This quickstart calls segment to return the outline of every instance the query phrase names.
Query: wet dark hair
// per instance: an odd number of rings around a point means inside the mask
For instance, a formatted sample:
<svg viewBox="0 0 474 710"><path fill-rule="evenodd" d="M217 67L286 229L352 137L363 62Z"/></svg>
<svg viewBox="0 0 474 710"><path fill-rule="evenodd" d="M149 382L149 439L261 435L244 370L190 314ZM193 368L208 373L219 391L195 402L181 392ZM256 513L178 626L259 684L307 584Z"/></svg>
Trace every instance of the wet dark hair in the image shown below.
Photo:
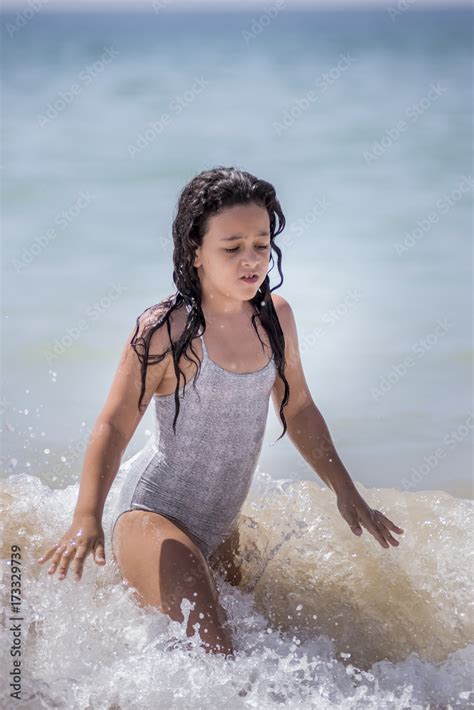
<svg viewBox="0 0 474 710"><path fill-rule="evenodd" d="M264 346L254 322L258 316L268 336L278 373L284 382L285 394L279 411L284 430L278 440L284 436L287 426L283 411L289 399L289 386L284 374L285 366L285 343L283 334L270 293L282 285L281 252L274 238L283 231L286 221L272 184L249 173L233 167L218 166L201 172L185 185L180 194L172 227L174 247L173 254L173 280L177 288L176 293L164 299L160 303L145 310L137 319L136 330L130 342L141 364L141 390L138 406L140 412L146 385L146 366L160 363L171 350L177 382L174 395L175 411L173 430L176 435L176 423L180 409L179 394L181 376L185 377L177 365L182 355L196 364L197 372L192 381L193 387L200 372L201 362L192 345L192 340L205 332L206 325L201 306L201 287L197 270L194 266L195 250L200 245L207 230L208 218L222 210L236 205L254 203L268 211L270 225L270 249L277 254L278 269L281 281L271 290L268 273L264 282L250 302L254 308L252 324L263 347ZM149 351L152 334L164 324L167 328L170 345L164 353L157 355L150 355ZM173 342L171 336L170 317L184 303L188 314L185 328L177 341ZM273 253L271 253L269 273L274 267ZM197 362L188 356L188 348L197 358Z"/></svg>

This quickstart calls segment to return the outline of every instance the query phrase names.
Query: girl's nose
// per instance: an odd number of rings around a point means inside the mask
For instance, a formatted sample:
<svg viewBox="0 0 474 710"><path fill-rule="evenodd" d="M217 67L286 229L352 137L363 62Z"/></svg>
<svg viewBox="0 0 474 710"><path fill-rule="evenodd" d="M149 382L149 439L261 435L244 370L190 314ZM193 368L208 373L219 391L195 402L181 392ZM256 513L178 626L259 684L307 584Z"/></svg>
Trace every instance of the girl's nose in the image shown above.
<svg viewBox="0 0 474 710"><path fill-rule="evenodd" d="M250 253L242 256L242 266L246 268L257 266L260 263L261 259L258 254L255 254L255 252L250 252Z"/></svg>
<svg viewBox="0 0 474 710"><path fill-rule="evenodd" d="M254 261L247 260L242 262L241 269L242 271L253 272L257 273L260 269L258 262L254 260Z"/></svg>

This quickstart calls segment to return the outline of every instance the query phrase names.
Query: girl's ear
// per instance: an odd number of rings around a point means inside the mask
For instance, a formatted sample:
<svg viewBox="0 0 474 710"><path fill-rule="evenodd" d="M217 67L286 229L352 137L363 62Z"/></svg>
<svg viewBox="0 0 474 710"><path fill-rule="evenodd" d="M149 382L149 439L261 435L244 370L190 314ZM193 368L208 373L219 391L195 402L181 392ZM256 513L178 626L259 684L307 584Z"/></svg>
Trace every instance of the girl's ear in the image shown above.
<svg viewBox="0 0 474 710"><path fill-rule="evenodd" d="M197 268L201 265L200 263L196 263L196 261L200 261L200 247L197 247L195 252L195 256L193 264L194 267Z"/></svg>

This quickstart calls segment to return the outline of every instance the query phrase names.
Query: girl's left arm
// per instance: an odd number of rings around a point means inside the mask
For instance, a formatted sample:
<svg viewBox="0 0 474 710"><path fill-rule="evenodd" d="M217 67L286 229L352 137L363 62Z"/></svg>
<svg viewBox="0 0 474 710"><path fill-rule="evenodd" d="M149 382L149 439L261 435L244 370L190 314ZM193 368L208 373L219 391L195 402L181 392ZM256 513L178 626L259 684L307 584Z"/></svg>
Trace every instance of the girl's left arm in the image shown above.
<svg viewBox="0 0 474 710"><path fill-rule="evenodd" d="M399 545L399 541L392 536L390 530L401 535L404 531L385 516L381 511L371 509L356 489L355 485L336 450L324 418L314 402L306 382L301 362L296 324L290 304L280 296L272 294L272 298L285 338L285 375L290 388L289 400L283 411L287 422L287 429L289 438L307 462L326 484L336 494L338 511L346 521L354 534L362 535L362 526L366 528L384 548ZM284 383L277 374L272 393L272 397L277 417L284 397Z"/></svg>

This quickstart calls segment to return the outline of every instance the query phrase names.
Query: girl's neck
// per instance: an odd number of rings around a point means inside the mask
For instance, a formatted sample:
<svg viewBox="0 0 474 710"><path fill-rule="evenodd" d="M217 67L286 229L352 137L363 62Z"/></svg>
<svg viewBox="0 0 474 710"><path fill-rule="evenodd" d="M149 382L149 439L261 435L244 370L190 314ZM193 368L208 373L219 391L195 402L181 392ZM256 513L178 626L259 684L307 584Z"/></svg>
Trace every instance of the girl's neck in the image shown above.
<svg viewBox="0 0 474 710"><path fill-rule="evenodd" d="M250 301L244 301L240 306L240 309L238 303L236 309L232 309L227 306L224 306L220 308L213 303L211 307L207 304L201 303L201 308L206 322L214 322L245 321L253 315L254 309Z"/></svg>

